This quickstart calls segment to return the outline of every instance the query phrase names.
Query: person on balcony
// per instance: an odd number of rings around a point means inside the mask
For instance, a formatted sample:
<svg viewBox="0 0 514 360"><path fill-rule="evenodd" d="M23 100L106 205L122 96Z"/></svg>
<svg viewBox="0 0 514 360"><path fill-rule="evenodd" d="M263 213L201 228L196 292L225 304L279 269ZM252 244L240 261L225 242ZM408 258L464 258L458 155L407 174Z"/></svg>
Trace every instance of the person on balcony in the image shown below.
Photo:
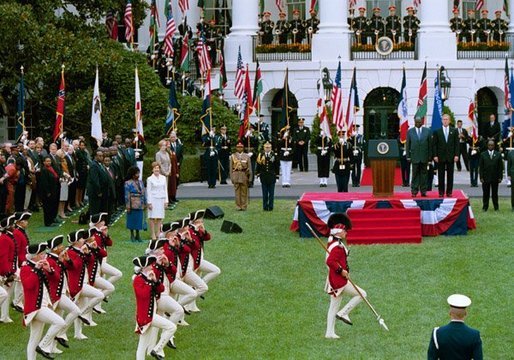
<svg viewBox="0 0 514 360"><path fill-rule="evenodd" d="M289 28L289 24L287 20L286 19L286 13L280 11L279 15L279 19L276 24L274 31L275 34L278 35L278 40L279 44L287 44L288 37L290 29Z"/></svg>
<svg viewBox="0 0 514 360"><path fill-rule="evenodd" d="M351 27L355 34L357 44L362 44L366 45L368 41L367 39L369 34L369 24L368 20L365 15L366 9L365 7L359 7L359 16L354 19Z"/></svg>
<svg viewBox="0 0 514 360"><path fill-rule="evenodd" d="M311 42L312 36L313 34L317 33L320 21L318 20L316 11L313 8L310 12L311 18L305 21L305 30L307 39L309 39L309 43Z"/></svg>
<svg viewBox="0 0 514 360"><path fill-rule="evenodd" d="M393 42L394 44L398 44L399 38L401 31L401 22L399 16L396 15L396 8L394 5L390 5L388 9L389 9L389 15L386 19L386 36L390 38Z"/></svg>
<svg viewBox="0 0 514 360"><path fill-rule="evenodd" d="M265 45L267 45L272 44L273 40L273 34L274 22L270 20L271 12L267 11L266 10L263 14L264 18L260 25L259 36L260 34L261 43Z"/></svg>
<svg viewBox="0 0 514 360"><path fill-rule="evenodd" d="M465 23L465 34L466 42L475 42L477 39L477 35L476 33L478 29L477 19L476 21L475 16L475 11L471 9L470 8L467 12L467 18L464 23Z"/></svg>
<svg viewBox="0 0 514 360"><path fill-rule="evenodd" d="M491 27L491 21L488 17L488 10L484 8L481 12L482 17L477 22L479 30L478 35L480 42L484 43L488 43L490 41Z"/></svg>
<svg viewBox="0 0 514 360"><path fill-rule="evenodd" d="M498 10L496 11L495 12L495 19L491 21L492 39L495 41L501 42L505 41L505 39L506 33L508 29L508 25L507 21L506 21L501 18L502 14L502 10Z"/></svg>
<svg viewBox="0 0 514 360"><path fill-rule="evenodd" d="M465 25L463 19L459 17L459 9L454 7L453 12L454 16L450 21L450 26L451 30L455 33L458 39L458 42L462 42L464 38Z"/></svg>
<svg viewBox="0 0 514 360"><path fill-rule="evenodd" d="M301 44L304 38L305 30L305 26L304 21L300 19L300 10L294 8L293 13L293 19L289 24L289 28L291 32L291 35L292 43L299 44Z"/></svg>
<svg viewBox="0 0 514 360"><path fill-rule="evenodd" d="M370 29L372 40L372 44L374 45L378 39L379 38L385 35L385 22L383 18L380 14L381 14L381 10L378 6L373 9L373 15L370 20Z"/></svg>
<svg viewBox="0 0 514 360"><path fill-rule="evenodd" d="M214 18L209 21L209 26L207 29L205 34L206 38L206 42L209 52L210 59L213 66L215 66L217 62L216 60L217 56L217 48L218 48L217 44L219 39L221 39L222 35L219 28L216 25L216 21Z"/></svg>
<svg viewBox="0 0 514 360"><path fill-rule="evenodd" d="M414 13L414 7L410 6L406 8L408 15L403 18L404 37L404 41L414 44L416 40L417 34L419 27L420 21Z"/></svg>

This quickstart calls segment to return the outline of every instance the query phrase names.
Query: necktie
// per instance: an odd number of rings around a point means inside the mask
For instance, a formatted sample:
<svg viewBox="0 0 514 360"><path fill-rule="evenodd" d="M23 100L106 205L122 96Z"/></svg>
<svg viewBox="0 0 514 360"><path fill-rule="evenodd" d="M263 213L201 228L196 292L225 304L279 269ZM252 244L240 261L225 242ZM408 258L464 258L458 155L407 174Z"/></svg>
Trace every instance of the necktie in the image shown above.
<svg viewBox="0 0 514 360"><path fill-rule="evenodd" d="M447 143L448 139L448 128L446 127L444 127L444 132L445 140Z"/></svg>
<svg viewBox="0 0 514 360"><path fill-rule="evenodd" d="M488 152L490 153L490 157L492 160L493 156L493 152L492 151Z"/></svg>
<svg viewBox="0 0 514 360"><path fill-rule="evenodd" d="M417 128L417 134L419 140L421 137L421 129L419 128Z"/></svg>

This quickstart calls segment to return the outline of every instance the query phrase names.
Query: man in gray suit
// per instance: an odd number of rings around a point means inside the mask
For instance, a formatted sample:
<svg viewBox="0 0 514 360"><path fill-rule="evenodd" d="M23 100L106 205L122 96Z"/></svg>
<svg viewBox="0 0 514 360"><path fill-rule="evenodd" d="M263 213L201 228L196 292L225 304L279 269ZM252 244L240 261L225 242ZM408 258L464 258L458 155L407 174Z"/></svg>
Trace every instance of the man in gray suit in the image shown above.
<svg viewBox="0 0 514 360"><path fill-rule="evenodd" d="M431 141L431 130L425 127L422 127L422 118L415 118L415 127L410 129L407 134L406 147L406 154L407 160L411 162L412 166L412 172L411 190L412 196L416 196L419 191L421 192L421 196L426 196L427 188L427 173L428 163L431 157L432 146Z"/></svg>

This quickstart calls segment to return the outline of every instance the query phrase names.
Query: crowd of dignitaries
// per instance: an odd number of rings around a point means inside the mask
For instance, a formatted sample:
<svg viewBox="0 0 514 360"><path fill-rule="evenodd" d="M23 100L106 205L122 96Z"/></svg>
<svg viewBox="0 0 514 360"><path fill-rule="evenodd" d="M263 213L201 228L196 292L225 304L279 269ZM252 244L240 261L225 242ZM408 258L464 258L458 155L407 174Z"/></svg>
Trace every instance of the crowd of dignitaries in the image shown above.
<svg viewBox="0 0 514 360"><path fill-rule="evenodd" d="M53 359L55 355L70 347L68 335L69 327L74 326L74 339L81 340L88 339L83 332L83 325L97 326L92 313L106 313L102 306L102 301L107 302L115 290L114 284L122 277L122 273L107 262L108 250L113 244L106 224L107 214L103 213L96 214L90 217L89 229L80 229L65 236L59 235L40 243L32 243L27 233L31 212L17 212L0 220L0 323L8 324L13 322L10 316L10 307L23 313L23 324L31 329L27 347L27 359L32 360L39 354L46 358ZM48 325L46 334L43 330Z"/></svg>

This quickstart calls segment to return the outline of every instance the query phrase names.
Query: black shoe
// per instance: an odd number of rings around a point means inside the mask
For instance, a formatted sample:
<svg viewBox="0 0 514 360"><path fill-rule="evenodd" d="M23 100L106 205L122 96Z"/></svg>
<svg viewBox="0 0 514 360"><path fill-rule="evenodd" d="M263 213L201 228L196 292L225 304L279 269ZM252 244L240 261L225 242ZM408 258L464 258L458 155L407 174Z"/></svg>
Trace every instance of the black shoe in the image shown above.
<svg viewBox="0 0 514 360"><path fill-rule="evenodd" d="M499 208L495 207L497 208L494 208L494 211L499 211Z"/></svg>
<svg viewBox="0 0 514 360"><path fill-rule="evenodd" d="M173 349L177 349L177 348L173 341L173 338L169 340L167 344L167 346Z"/></svg>
<svg viewBox="0 0 514 360"><path fill-rule="evenodd" d="M423 197L427 197L427 194L425 193L421 193L422 198Z"/></svg>
<svg viewBox="0 0 514 360"><path fill-rule="evenodd" d="M13 304L11 304L11 306L14 310L18 312L23 313L24 309L23 311L23 308L17 305Z"/></svg>
<svg viewBox="0 0 514 360"><path fill-rule="evenodd" d="M82 323L88 326L90 326L90 324L89 320L85 318L82 316L78 316L78 318L81 322L82 320Z"/></svg>
<svg viewBox="0 0 514 360"><path fill-rule="evenodd" d="M165 359L164 357L158 354L153 350L152 350L150 354L150 355L156 359L161 360Z"/></svg>
<svg viewBox="0 0 514 360"><path fill-rule="evenodd" d="M443 193L439 193L439 197L444 197L444 194Z"/></svg>
<svg viewBox="0 0 514 360"><path fill-rule="evenodd" d="M55 339L61 346L65 348L69 348L68 340L67 342L65 339L57 337L55 337Z"/></svg>
<svg viewBox="0 0 514 360"><path fill-rule="evenodd" d="M108 301L108 297L104 297L102 301L106 303L110 302Z"/></svg>
<svg viewBox="0 0 514 360"><path fill-rule="evenodd" d="M185 307L183 307L184 313L187 315L191 315L191 312L185 309Z"/></svg>
<svg viewBox="0 0 514 360"><path fill-rule="evenodd" d="M336 314L336 318L351 326L352 325L354 324L349 320L349 318L347 319Z"/></svg>
<svg viewBox="0 0 514 360"><path fill-rule="evenodd" d="M447 198L448 197L452 197L452 193L446 193Z"/></svg>
<svg viewBox="0 0 514 360"><path fill-rule="evenodd" d="M38 346L36 348L36 352L45 358L50 359L54 359L55 357L51 354L44 351Z"/></svg>
<svg viewBox="0 0 514 360"><path fill-rule="evenodd" d="M200 298L203 300L205 300L205 296L204 295L200 295Z"/></svg>
<svg viewBox="0 0 514 360"><path fill-rule="evenodd" d="M221 181L220 184L225 185L228 183L225 181Z"/></svg>
<svg viewBox="0 0 514 360"><path fill-rule="evenodd" d="M417 192L413 192L411 193L412 197L416 197L417 196Z"/></svg>

